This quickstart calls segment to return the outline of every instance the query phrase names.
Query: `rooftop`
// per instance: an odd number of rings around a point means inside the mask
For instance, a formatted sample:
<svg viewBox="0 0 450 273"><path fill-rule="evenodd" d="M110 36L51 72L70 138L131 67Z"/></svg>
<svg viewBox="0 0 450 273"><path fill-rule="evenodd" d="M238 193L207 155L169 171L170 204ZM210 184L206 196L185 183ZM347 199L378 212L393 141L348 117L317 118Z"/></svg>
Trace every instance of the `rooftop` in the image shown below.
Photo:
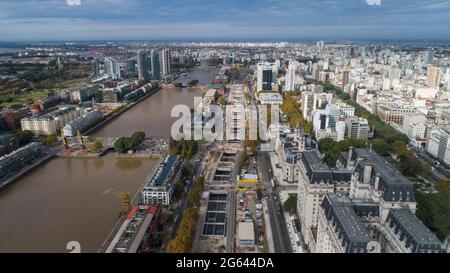
<svg viewBox="0 0 450 273"><path fill-rule="evenodd" d="M408 209L390 209L390 216L397 220L403 228L417 243L422 244L441 244L438 238Z"/></svg>
<svg viewBox="0 0 450 273"><path fill-rule="evenodd" d="M356 148L353 157L363 159L358 161L356 171L360 173L360 182L363 178L364 167L367 165L373 166L371 183L374 184L374 177L379 174L380 178L380 187L384 192L383 199L395 201L403 201L414 202L414 197L413 188L411 182L374 151L366 148Z"/></svg>
<svg viewBox="0 0 450 273"><path fill-rule="evenodd" d="M336 223L336 229L340 229L345 233L346 239L350 241L350 243L368 243L371 239L369 233L357 214L354 209L352 201L347 197L332 193L327 194L322 206L325 211L326 216L328 220L335 218L337 222ZM339 230L335 231L339 234Z"/></svg>
<svg viewBox="0 0 450 273"><path fill-rule="evenodd" d="M260 100L276 100L283 101L283 98L281 94L277 93L266 92L262 92L258 95Z"/></svg>
<svg viewBox="0 0 450 273"><path fill-rule="evenodd" d="M157 187L162 185L165 183L166 179L172 168L177 159L177 156L169 156L164 160L166 161L162 162L154 174L147 180L146 185L148 187Z"/></svg>
<svg viewBox="0 0 450 273"><path fill-rule="evenodd" d="M246 240L253 241L255 240L254 223L252 222L239 222L238 231L238 239L241 240Z"/></svg>

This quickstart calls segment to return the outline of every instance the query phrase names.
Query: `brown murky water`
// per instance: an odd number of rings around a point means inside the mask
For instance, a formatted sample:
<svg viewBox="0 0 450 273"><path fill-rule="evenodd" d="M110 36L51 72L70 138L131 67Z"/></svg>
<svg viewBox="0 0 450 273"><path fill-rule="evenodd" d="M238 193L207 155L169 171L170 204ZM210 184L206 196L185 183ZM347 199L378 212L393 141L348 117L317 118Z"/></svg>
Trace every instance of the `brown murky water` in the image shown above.
<svg viewBox="0 0 450 273"><path fill-rule="evenodd" d="M155 160L131 159L116 159L112 153L98 159L66 159L56 158L39 167L8 188L0 192L0 252L67 252L66 247L67 241L80 241L82 252L96 252L117 220L120 209L120 199L110 194L102 194L108 187L120 190L129 190L133 195L137 191L150 170L155 165ZM198 88L164 88L143 101L104 127L92 134L96 136L120 136L129 135L138 130L145 131L148 136L168 137L173 119L169 118L172 105L181 104L193 105L193 96L200 96L202 91ZM194 69L189 76L180 78L181 83L196 79L201 83L209 83L216 70L208 70Z"/></svg>

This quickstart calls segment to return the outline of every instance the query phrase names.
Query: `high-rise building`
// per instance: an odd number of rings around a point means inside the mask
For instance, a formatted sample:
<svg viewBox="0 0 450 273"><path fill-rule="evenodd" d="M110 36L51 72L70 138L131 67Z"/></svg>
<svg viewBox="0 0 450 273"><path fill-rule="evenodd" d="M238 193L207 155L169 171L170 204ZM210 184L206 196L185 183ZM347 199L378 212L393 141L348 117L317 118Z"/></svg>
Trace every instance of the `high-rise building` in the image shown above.
<svg viewBox="0 0 450 273"><path fill-rule="evenodd" d="M367 120L363 118L355 117L348 117L346 121L346 136L351 139L362 139L366 140L368 137L369 132L370 128Z"/></svg>
<svg viewBox="0 0 450 273"><path fill-rule="evenodd" d="M118 60L114 58L107 57L104 61L105 67L105 73L110 77L113 79L120 79L121 77L120 65Z"/></svg>
<svg viewBox="0 0 450 273"><path fill-rule="evenodd" d="M313 112L313 123L314 131L316 132L319 130L324 130L328 128L329 128L329 117L327 114L325 109L318 109L314 111Z"/></svg>
<svg viewBox="0 0 450 273"><path fill-rule="evenodd" d="M430 50L428 50L424 52L424 63L427 64L431 64L433 63L434 55L434 51Z"/></svg>
<svg viewBox="0 0 450 273"><path fill-rule="evenodd" d="M349 72L350 71L346 70L344 71L343 72L342 85L342 89L344 89L344 88L349 82Z"/></svg>
<svg viewBox="0 0 450 273"><path fill-rule="evenodd" d="M440 81L440 76L441 72L439 67L430 67L429 69L428 67L427 77L428 75L427 84L430 87L439 87Z"/></svg>
<svg viewBox="0 0 450 273"><path fill-rule="evenodd" d="M346 126L345 122L345 118L342 116L341 116L336 123L335 127L336 133L337 136L336 141L341 141L345 139L345 126Z"/></svg>
<svg viewBox="0 0 450 273"><path fill-rule="evenodd" d="M160 80L161 76L161 71L160 56L159 52L155 50L152 50L151 53L151 76L152 80Z"/></svg>
<svg viewBox="0 0 450 273"><path fill-rule="evenodd" d="M171 51L168 49L163 49L161 52L161 65L162 73L163 75L167 75L171 73Z"/></svg>
<svg viewBox="0 0 450 273"><path fill-rule="evenodd" d="M98 77L100 74L100 63L98 58L95 58L91 63L91 77L94 78Z"/></svg>
<svg viewBox="0 0 450 273"><path fill-rule="evenodd" d="M327 104L325 110L326 108L326 112L329 117L329 127L335 129L336 127L336 123L341 115L341 111L339 105L331 104Z"/></svg>
<svg viewBox="0 0 450 273"><path fill-rule="evenodd" d="M148 52L143 51L139 51L137 55L137 61L138 77L147 81L151 79L151 57Z"/></svg>
<svg viewBox="0 0 450 273"><path fill-rule="evenodd" d="M439 131L440 133L440 137L438 147L438 151L437 158L439 159L446 164L450 166L450 128L444 128Z"/></svg>
<svg viewBox="0 0 450 273"><path fill-rule="evenodd" d="M320 51L322 51L323 50L325 45L324 41L318 41L316 45L317 46L317 50Z"/></svg>
<svg viewBox="0 0 450 273"><path fill-rule="evenodd" d="M295 77L296 65L295 65L291 62L290 61L286 75L286 78L285 91L294 91L295 87Z"/></svg>
<svg viewBox="0 0 450 273"><path fill-rule="evenodd" d="M257 92L263 91L271 91L274 84L275 84L277 77L278 69L275 63L263 62L262 63L258 63L257 68Z"/></svg>
<svg viewBox="0 0 450 273"><path fill-rule="evenodd" d="M127 72L130 74L132 74L136 72L136 67L135 69L136 64L136 60L133 58L127 60Z"/></svg>

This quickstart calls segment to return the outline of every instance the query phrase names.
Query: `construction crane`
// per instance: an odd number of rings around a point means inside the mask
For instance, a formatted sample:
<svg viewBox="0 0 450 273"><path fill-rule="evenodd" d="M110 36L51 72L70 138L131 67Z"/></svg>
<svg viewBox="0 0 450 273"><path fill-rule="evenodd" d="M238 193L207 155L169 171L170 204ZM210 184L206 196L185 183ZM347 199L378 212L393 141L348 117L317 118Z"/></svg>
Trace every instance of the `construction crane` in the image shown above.
<svg viewBox="0 0 450 273"><path fill-rule="evenodd" d="M64 152L68 152L70 151L67 138L65 136L63 130L61 130L61 136L64 146Z"/></svg>
<svg viewBox="0 0 450 273"><path fill-rule="evenodd" d="M85 143L82 137L79 128L77 131L77 139L79 143L81 148L80 147L81 152L85 152L86 150Z"/></svg>
<svg viewBox="0 0 450 273"><path fill-rule="evenodd" d="M130 208L131 200L131 196L129 190L128 192L116 190L117 189L110 188L103 192L103 194L107 194L110 193L117 197L121 199L122 207L123 212L127 212Z"/></svg>

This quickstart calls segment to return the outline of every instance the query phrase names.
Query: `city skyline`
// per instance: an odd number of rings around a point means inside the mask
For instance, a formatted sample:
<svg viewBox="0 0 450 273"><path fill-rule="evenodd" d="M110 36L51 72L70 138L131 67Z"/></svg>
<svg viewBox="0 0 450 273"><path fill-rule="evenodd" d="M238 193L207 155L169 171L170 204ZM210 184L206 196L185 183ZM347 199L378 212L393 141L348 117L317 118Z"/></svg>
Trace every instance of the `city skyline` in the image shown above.
<svg viewBox="0 0 450 273"><path fill-rule="evenodd" d="M0 253L137 253L150 257L152 265L187 271L284 270L291 263L316 253L397 253L430 254L450 253L450 35L450 0L436 0L211 0L0 0L0 216L5 222L0 228Z"/></svg>
<svg viewBox="0 0 450 273"><path fill-rule="evenodd" d="M83 0L79 1L53 0L37 1L33 0L15 1L5 0L0 3L0 41L25 41L40 40L45 41L68 40L188 40L224 40L231 39L238 40L321 39L351 39L374 40L378 39L399 40L448 40L450 37L445 37L446 27L450 22L450 2L438 0L417 1L394 1L390 0L378 1L357 0L347 1L332 0L312 1L297 0L288 2L271 0L242 2L236 1L219 2L206 0L196 0L187 4L177 0L158 1Z"/></svg>

